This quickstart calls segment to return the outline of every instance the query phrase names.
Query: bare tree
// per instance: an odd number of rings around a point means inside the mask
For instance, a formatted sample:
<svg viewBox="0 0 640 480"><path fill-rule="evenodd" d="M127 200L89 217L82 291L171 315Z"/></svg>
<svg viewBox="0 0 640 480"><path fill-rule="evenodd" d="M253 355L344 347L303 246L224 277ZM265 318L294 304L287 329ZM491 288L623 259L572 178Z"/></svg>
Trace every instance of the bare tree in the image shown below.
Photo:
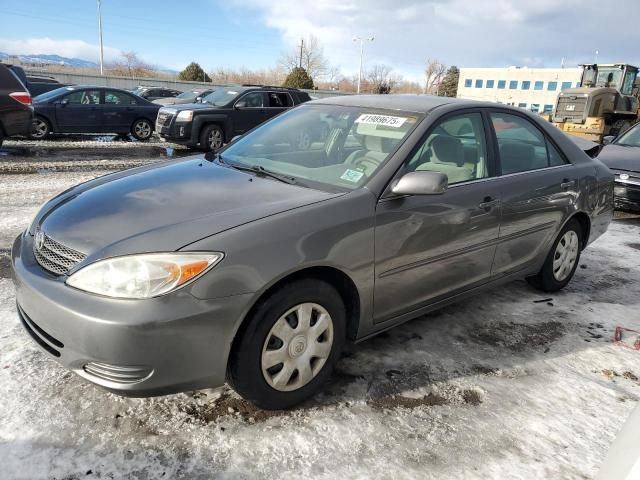
<svg viewBox="0 0 640 480"><path fill-rule="evenodd" d="M151 77L156 73L154 68L140 59L138 57L137 53L133 51L122 51L121 54L122 59L114 62L109 67L112 74L128 76L133 78L138 77Z"/></svg>
<svg viewBox="0 0 640 480"><path fill-rule="evenodd" d="M428 58L425 67L425 93L434 95L438 93L437 92L438 86L442 80L446 72L447 67L436 59L432 60Z"/></svg>
<svg viewBox="0 0 640 480"><path fill-rule="evenodd" d="M300 40L302 43L297 45L296 48L284 54L278 64L288 72L301 65L314 80L325 75L329 69L329 63L324 54L323 48L315 35L310 35L305 39Z"/></svg>
<svg viewBox="0 0 640 480"><path fill-rule="evenodd" d="M372 93L385 94L391 93L391 92L398 83L402 81L402 77L393 73L392 67L385 65L375 65L369 69L365 77L365 85L364 90Z"/></svg>

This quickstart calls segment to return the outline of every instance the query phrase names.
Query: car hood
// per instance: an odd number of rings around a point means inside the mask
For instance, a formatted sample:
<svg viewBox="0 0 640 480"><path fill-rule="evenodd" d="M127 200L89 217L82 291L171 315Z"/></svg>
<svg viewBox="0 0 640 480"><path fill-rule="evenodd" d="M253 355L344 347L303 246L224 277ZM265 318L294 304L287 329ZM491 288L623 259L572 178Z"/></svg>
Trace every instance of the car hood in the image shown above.
<svg viewBox="0 0 640 480"><path fill-rule="evenodd" d="M640 172L640 147L616 145L617 144L611 144L604 147L598 157L605 165L612 169Z"/></svg>
<svg viewBox="0 0 640 480"><path fill-rule="evenodd" d="M225 167L200 158L195 158L122 172L93 180L69 190L50 202L36 218L36 224L51 238L68 247L87 254L89 260L125 254L160 251L175 251L193 242L237 226L282 212L328 199L340 195L296 186Z"/></svg>

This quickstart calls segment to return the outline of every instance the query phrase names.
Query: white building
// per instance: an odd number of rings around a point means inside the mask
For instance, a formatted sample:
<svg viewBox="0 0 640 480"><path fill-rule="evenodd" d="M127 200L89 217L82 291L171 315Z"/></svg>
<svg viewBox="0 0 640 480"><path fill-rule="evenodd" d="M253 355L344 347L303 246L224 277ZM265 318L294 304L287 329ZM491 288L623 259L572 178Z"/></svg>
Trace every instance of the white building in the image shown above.
<svg viewBox="0 0 640 480"><path fill-rule="evenodd" d="M517 106L536 112L552 113L558 94L562 90L579 86L582 72L582 68L543 68L509 67L507 68L461 68L457 93L457 97L461 98L495 102Z"/></svg>

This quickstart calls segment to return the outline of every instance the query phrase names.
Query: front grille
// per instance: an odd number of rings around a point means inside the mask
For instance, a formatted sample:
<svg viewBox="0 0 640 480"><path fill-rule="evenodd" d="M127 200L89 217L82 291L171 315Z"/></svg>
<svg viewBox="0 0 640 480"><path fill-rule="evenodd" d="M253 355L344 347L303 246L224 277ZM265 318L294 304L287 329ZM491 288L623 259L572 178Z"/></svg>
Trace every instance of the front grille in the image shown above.
<svg viewBox="0 0 640 480"><path fill-rule="evenodd" d="M587 102L587 97L579 97L567 95L559 95L554 116L554 121L559 122L565 121L575 123L582 123L585 119L585 110Z"/></svg>
<svg viewBox="0 0 640 480"><path fill-rule="evenodd" d="M162 127L167 126L171 123L172 120L174 115L172 113L164 112L159 112L156 121L156 130L160 130Z"/></svg>
<svg viewBox="0 0 640 480"><path fill-rule="evenodd" d="M82 253L58 243L49 236L45 235L41 245L39 247L37 239L38 235L43 233L37 232L35 239L33 249L36 260L46 270L57 275L62 275L67 273L78 263L86 258L86 255Z"/></svg>
<svg viewBox="0 0 640 480"><path fill-rule="evenodd" d="M20 319L25 329L33 339L37 343L44 349L52 355L56 357L61 357L60 349L64 348L64 344L41 328L25 313L18 304L17 308Z"/></svg>
<svg viewBox="0 0 640 480"><path fill-rule="evenodd" d="M83 370L90 376L98 379L121 384L131 384L139 382L150 376L154 372L151 368L144 366L120 366L97 362L91 362L84 365Z"/></svg>

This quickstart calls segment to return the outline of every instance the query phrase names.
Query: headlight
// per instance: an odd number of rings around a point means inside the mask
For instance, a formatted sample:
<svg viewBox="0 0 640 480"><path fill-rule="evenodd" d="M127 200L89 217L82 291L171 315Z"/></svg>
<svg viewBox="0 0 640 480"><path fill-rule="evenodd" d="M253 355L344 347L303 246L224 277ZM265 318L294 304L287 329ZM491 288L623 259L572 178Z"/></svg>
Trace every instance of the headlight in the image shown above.
<svg viewBox="0 0 640 480"><path fill-rule="evenodd" d="M179 121L191 121L193 116L193 111L189 110L185 110L179 112L176 118Z"/></svg>
<svg viewBox="0 0 640 480"><path fill-rule="evenodd" d="M88 292L111 297L120 298L141 299L154 297L165 294L177 289L198 277L218 263L223 257L223 253L211 252L204 253L178 252L176 253L158 253L116 257L96 262L85 267L70 276L66 281L68 285Z"/></svg>

